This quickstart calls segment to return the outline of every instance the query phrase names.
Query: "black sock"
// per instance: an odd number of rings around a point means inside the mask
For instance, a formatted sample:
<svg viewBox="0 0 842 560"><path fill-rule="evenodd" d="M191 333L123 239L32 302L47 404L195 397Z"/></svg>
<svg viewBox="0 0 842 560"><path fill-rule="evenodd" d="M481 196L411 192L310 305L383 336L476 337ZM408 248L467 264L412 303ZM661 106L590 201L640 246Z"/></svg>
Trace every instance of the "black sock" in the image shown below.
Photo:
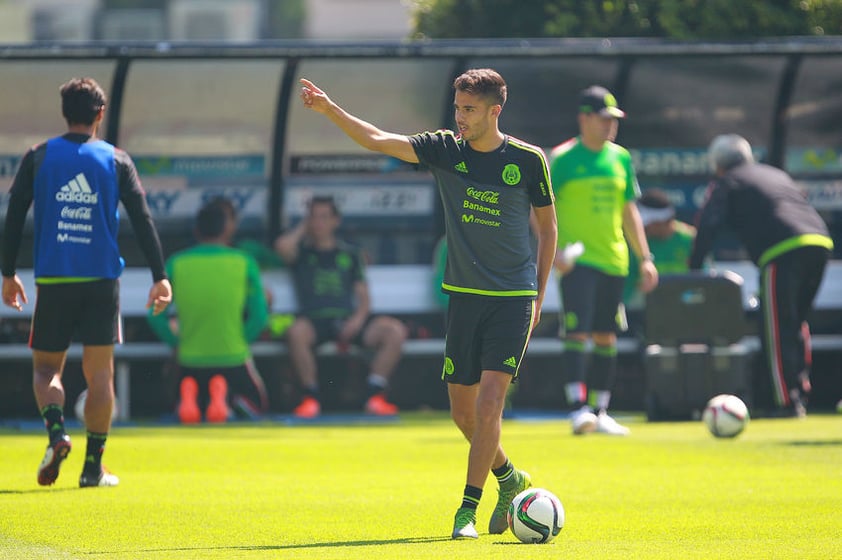
<svg viewBox="0 0 842 560"><path fill-rule="evenodd" d="M97 433L87 432L87 446L84 465L83 469L86 474L97 475L101 472L101 460L104 450L105 444L108 434L106 433Z"/></svg>
<svg viewBox="0 0 842 560"><path fill-rule="evenodd" d="M63 414L63 410L61 406L57 404L50 404L41 409L41 415L45 421L45 425L51 445L53 443L65 435L65 431Z"/></svg>
<svg viewBox="0 0 842 560"><path fill-rule="evenodd" d="M492 469L492 472L496 478L498 482L501 487L514 479L514 469L513 465L509 459L507 458L506 462L501 466L495 469Z"/></svg>
<svg viewBox="0 0 842 560"><path fill-rule="evenodd" d="M474 486L466 485L464 491L461 508L467 508L476 510L482 496L483 490Z"/></svg>
<svg viewBox="0 0 842 560"><path fill-rule="evenodd" d="M304 387L303 389L303 393L305 397L310 397L316 400L320 400L320 393L319 388L316 384L316 386Z"/></svg>

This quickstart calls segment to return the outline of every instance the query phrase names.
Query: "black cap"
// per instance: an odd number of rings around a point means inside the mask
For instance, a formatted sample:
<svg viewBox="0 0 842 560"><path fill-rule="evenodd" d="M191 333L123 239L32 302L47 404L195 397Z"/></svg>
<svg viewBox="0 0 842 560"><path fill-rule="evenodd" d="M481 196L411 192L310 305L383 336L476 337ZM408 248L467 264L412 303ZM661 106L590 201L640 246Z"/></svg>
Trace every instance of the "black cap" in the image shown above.
<svg viewBox="0 0 842 560"><path fill-rule="evenodd" d="M617 106L616 99L609 90L601 86L594 85L587 88L580 93L579 108L579 113L595 113L616 118L624 118L626 113Z"/></svg>

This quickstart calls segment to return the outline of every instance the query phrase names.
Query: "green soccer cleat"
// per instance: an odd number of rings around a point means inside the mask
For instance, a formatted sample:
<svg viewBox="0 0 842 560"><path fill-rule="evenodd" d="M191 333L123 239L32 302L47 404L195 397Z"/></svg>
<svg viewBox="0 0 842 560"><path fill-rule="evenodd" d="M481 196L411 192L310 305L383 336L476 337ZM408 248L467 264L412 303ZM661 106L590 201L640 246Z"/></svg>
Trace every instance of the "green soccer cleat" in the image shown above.
<svg viewBox="0 0 842 560"><path fill-rule="evenodd" d="M508 527L507 512L509 506L516 495L532 486L530 475L527 472L515 470L511 479L505 486L501 486L498 490L498 500L494 510L489 521L489 533L494 534L501 534L505 532Z"/></svg>
<svg viewBox="0 0 842 560"><path fill-rule="evenodd" d="M452 539L478 539L478 533L475 526L476 518L476 510L462 507L457 510L455 517L452 535Z"/></svg>

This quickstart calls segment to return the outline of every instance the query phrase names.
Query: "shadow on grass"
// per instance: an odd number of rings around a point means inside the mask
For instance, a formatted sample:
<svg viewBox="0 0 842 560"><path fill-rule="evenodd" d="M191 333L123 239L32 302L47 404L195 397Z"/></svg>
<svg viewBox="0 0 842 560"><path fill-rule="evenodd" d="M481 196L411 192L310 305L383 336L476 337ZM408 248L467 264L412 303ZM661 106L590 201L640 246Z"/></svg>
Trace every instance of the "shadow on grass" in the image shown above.
<svg viewBox="0 0 842 560"><path fill-rule="evenodd" d="M143 553L178 552L224 550L257 551L272 551L327 548L344 547L360 547L396 544L421 544L451 541L451 537L438 536L434 537L414 537L389 539L360 540L328 542L318 542L302 544L276 545L240 545L209 547L179 547L131 550L93 551L86 553L86 556L105 555L134 552Z"/></svg>
<svg viewBox="0 0 842 560"><path fill-rule="evenodd" d="M795 446L842 446L842 440L797 440L793 441L785 442L784 445Z"/></svg>
<svg viewBox="0 0 842 560"><path fill-rule="evenodd" d="M0 495L28 494L43 493L65 492L70 491L78 491L83 489L76 487L66 488L68 487L60 488L41 487L43 488L22 489L0 489Z"/></svg>

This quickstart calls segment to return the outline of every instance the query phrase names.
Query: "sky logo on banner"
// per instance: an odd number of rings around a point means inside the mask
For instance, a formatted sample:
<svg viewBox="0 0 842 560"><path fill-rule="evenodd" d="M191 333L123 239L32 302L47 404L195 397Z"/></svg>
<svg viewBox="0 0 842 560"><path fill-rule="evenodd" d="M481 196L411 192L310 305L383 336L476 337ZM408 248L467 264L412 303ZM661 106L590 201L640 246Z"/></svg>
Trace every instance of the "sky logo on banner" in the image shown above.
<svg viewBox="0 0 842 560"><path fill-rule="evenodd" d="M56 194L56 200L60 202L72 202L90 204L98 204L98 194L93 192L84 174L80 173L66 184L62 186Z"/></svg>

